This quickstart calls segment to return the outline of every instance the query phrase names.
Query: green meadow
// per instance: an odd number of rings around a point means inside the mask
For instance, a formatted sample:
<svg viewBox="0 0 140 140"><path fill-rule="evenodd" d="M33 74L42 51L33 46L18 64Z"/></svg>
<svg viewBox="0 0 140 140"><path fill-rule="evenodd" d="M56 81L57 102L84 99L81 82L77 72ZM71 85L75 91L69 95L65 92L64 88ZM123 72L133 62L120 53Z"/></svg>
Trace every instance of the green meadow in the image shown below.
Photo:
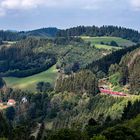
<svg viewBox="0 0 140 140"><path fill-rule="evenodd" d="M128 47L133 45L136 44L132 42L132 41L124 39L117 37L112 37L106 36L100 37L96 37L82 36L82 40L83 39L88 42L90 42L98 48L104 48L109 49L113 47L113 48L117 48L112 46L106 45L101 45L101 42L105 43L103 44L108 44L112 42L110 41L115 41L118 45L124 47L124 46Z"/></svg>
<svg viewBox="0 0 140 140"><path fill-rule="evenodd" d="M8 77L4 77L4 79L8 87L13 87L11 88L17 89L26 90L35 92L36 90L36 85L37 83L42 81L44 82L48 82L52 84L54 84L55 80L56 80L57 74L56 66L55 65L53 66L49 69L45 71L38 74L36 74L32 76L22 78Z"/></svg>

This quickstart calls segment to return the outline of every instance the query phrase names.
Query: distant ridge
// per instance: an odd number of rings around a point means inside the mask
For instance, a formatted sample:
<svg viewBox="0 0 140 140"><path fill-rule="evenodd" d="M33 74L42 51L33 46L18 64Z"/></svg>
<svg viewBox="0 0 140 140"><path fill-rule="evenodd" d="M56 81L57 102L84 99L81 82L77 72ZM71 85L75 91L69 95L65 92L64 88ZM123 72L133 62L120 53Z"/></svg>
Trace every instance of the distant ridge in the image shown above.
<svg viewBox="0 0 140 140"><path fill-rule="evenodd" d="M77 36L93 36L91 37L100 36L106 36L119 37L124 39L131 40L131 41L136 43L140 43L140 33L137 31L132 29L128 29L123 27L111 26L104 26L100 27L94 26L78 26L76 27L75 27L63 30L59 29L55 28L57 27L42 28L34 30L28 31L23 31L19 32L13 31L6 31L0 30L0 39L2 39L4 41L14 41L18 40L23 39L30 36L41 37L45 38L48 37L60 37Z"/></svg>
<svg viewBox="0 0 140 140"><path fill-rule="evenodd" d="M58 29L53 27L49 27L51 28L43 28L30 31L26 32L25 31L25 35L30 36L34 36L47 37L55 37L58 31Z"/></svg>
<svg viewBox="0 0 140 140"><path fill-rule="evenodd" d="M43 28L30 31L19 31L21 32L6 30L8 31L0 30L0 39L4 41L17 41L23 39L24 39L30 36L41 37L55 37L59 29L51 27L49 28Z"/></svg>
<svg viewBox="0 0 140 140"><path fill-rule="evenodd" d="M104 36L119 37L124 39L131 40L131 41L136 43L140 42L140 34L139 32L135 30L122 27L114 26L103 26L99 27L95 26L78 26L76 27L71 28L64 30L59 30L59 33L58 31L57 36L61 37L72 36L89 36L93 37L100 36Z"/></svg>

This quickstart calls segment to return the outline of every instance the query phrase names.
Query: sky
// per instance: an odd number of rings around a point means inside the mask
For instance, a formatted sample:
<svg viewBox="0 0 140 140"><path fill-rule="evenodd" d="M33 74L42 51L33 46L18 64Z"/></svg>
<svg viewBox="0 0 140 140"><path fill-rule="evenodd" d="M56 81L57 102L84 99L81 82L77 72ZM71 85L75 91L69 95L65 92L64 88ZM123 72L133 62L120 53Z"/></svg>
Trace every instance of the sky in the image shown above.
<svg viewBox="0 0 140 140"><path fill-rule="evenodd" d="M121 26L134 29L140 31L140 0L0 0L0 29L9 30L19 30L17 31L25 30L29 30L46 27L56 27L62 29L63 29L80 25L90 26L94 25L98 26L107 25L114 25Z"/></svg>

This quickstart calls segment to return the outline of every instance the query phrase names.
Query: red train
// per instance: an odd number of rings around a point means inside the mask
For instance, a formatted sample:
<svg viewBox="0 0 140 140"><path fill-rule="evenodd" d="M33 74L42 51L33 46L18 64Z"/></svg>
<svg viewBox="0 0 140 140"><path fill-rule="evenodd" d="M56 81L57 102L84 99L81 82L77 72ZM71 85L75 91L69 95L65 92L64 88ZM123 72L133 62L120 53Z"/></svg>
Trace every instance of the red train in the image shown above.
<svg viewBox="0 0 140 140"><path fill-rule="evenodd" d="M123 96L127 96L127 95L121 92L117 92L106 89L100 88L100 92L103 93L105 93L111 95Z"/></svg>

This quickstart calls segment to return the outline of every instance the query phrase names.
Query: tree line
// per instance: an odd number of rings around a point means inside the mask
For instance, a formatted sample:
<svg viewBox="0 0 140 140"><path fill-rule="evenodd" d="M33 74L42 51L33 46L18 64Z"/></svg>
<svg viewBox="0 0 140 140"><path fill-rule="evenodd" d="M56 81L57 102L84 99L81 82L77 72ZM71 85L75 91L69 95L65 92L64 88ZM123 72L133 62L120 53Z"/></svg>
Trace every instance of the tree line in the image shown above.
<svg viewBox="0 0 140 140"><path fill-rule="evenodd" d="M11 47L7 47L3 46L0 51L0 76L8 76L23 77L32 75L43 71L46 70L56 63L56 57L54 54L46 52L34 52L34 48L41 46L47 42L49 41L47 40L40 39L34 38L28 38L26 39L21 41L17 43L12 45Z"/></svg>
<svg viewBox="0 0 140 140"><path fill-rule="evenodd" d="M79 27L74 27L69 29L63 30L59 30L57 34L57 36L61 37L72 36L82 36L80 35L87 36L95 37L98 36L105 36L120 37L124 39L127 39L137 43L138 42L140 42L140 34L139 32L134 30L121 27L113 26L104 26L100 27L94 26L77 26Z"/></svg>
<svg viewBox="0 0 140 140"><path fill-rule="evenodd" d="M58 92L63 92L68 91L66 92L82 93L88 93L92 95L96 95L99 92L98 87L98 82L95 75L90 71L88 70L81 70L81 71L70 75L67 77L63 76L65 75L59 75L61 76L57 79L56 84L55 91Z"/></svg>
<svg viewBox="0 0 140 140"><path fill-rule="evenodd" d="M127 85L129 84L130 86L129 87L130 93L136 94L140 94L140 75L139 71L140 67L140 60L139 53L140 49L138 48L134 50L135 51L130 52L121 58L120 63L116 64L112 64L109 69L109 74L112 75L116 73L119 73L120 77L119 75L119 84L122 86Z"/></svg>
<svg viewBox="0 0 140 140"><path fill-rule="evenodd" d="M45 36L45 38L50 37L55 37L57 32L58 32L58 29L56 28L43 28L39 29L30 31L19 31L21 32L15 31L10 31L10 30L8 31L0 30L0 39L4 41L19 41L19 40L34 36L35 37L40 37L44 38Z"/></svg>
<svg viewBox="0 0 140 140"><path fill-rule="evenodd" d="M87 66L86 68L91 70L92 72L97 74L97 75L102 73L103 77L105 73L106 74L109 74L109 69L111 65L111 64L115 64L115 63L119 64L123 56L130 52L131 52L137 48L139 48L139 45L135 45L137 46L131 46L133 47L126 48L113 52L110 54L98 60L92 62L91 64L87 65Z"/></svg>

